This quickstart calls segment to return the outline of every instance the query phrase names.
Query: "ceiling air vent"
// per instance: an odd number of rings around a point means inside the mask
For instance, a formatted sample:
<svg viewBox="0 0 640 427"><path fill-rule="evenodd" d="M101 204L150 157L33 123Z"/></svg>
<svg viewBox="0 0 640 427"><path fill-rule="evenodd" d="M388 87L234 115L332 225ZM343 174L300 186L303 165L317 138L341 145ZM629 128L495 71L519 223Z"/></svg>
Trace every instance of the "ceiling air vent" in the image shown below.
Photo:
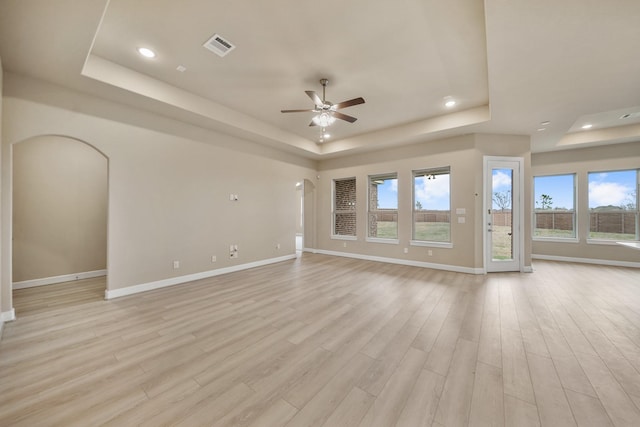
<svg viewBox="0 0 640 427"><path fill-rule="evenodd" d="M204 47L222 57L223 57L235 48L233 44L219 35L215 33L212 37L203 44Z"/></svg>
<svg viewBox="0 0 640 427"><path fill-rule="evenodd" d="M619 117L619 119L625 119L632 118L634 119L640 117L640 112L634 112L632 113L627 113Z"/></svg>

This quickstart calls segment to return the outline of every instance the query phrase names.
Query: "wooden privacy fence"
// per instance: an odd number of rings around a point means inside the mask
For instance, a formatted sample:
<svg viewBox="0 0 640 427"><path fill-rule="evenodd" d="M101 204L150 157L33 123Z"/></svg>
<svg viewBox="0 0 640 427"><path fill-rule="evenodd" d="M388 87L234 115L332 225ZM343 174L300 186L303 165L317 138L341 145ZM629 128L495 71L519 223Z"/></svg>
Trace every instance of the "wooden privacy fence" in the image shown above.
<svg viewBox="0 0 640 427"><path fill-rule="evenodd" d="M620 210L621 211L595 212L590 212L590 232L596 232L611 233L632 234L636 234L636 212ZM573 230L575 211L570 211L534 210L535 222L535 228L540 229Z"/></svg>
<svg viewBox="0 0 640 427"><path fill-rule="evenodd" d="M621 211L597 212L590 212L590 232L636 234L636 212L619 210ZM573 230L575 211L535 210L534 215L534 227L538 229ZM450 222L450 211L422 210L414 210L414 222ZM378 210L370 212L373 221L388 222L397 222L398 214L396 210ZM511 210L492 212L493 224L497 226L511 226L512 215Z"/></svg>

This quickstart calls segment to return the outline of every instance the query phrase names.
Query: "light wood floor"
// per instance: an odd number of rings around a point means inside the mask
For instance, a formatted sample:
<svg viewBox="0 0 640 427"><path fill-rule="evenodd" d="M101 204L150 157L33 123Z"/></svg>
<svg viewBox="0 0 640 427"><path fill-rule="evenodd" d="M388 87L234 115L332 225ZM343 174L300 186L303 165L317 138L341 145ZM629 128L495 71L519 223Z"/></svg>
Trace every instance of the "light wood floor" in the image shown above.
<svg viewBox="0 0 640 427"><path fill-rule="evenodd" d="M94 280L14 292L18 320L6 325L0 348L0 426L190 425L195 426L482 426L640 426L640 270L536 261L534 274L507 273L477 276L317 255L306 254L300 259L110 301L101 300L104 284ZM44 292L58 295L61 300L48 302Z"/></svg>

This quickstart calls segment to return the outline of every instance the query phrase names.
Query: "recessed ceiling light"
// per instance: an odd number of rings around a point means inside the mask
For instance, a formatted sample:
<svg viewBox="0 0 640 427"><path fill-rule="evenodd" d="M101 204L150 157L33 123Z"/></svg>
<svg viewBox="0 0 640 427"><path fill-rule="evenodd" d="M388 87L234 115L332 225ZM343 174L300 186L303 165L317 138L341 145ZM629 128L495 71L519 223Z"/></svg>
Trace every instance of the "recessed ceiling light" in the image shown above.
<svg viewBox="0 0 640 427"><path fill-rule="evenodd" d="M547 129L545 128L538 128L537 131L542 132L540 131L544 131Z"/></svg>
<svg viewBox="0 0 640 427"><path fill-rule="evenodd" d="M139 54L147 58L154 58L156 57L156 53L152 50L148 48L144 47L139 47L137 50Z"/></svg>
<svg viewBox="0 0 640 427"><path fill-rule="evenodd" d="M177 71L181 72L185 72L187 68L186 67L182 65L178 65L176 68Z"/></svg>
<svg viewBox="0 0 640 427"><path fill-rule="evenodd" d="M582 129L586 129L584 130L592 128L593 125L591 124L586 124L582 126Z"/></svg>
<svg viewBox="0 0 640 427"><path fill-rule="evenodd" d="M324 139L328 139L332 136L328 133L324 133L323 136Z"/></svg>
<svg viewBox="0 0 640 427"><path fill-rule="evenodd" d="M540 125L545 126L549 125L550 123L550 121L544 121L540 123Z"/></svg>
<svg viewBox="0 0 640 427"><path fill-rule="evenodd" d="M456 101L450 97L446 97L445 100L445 107L450 108L454 107L456 105Z"/></svg>

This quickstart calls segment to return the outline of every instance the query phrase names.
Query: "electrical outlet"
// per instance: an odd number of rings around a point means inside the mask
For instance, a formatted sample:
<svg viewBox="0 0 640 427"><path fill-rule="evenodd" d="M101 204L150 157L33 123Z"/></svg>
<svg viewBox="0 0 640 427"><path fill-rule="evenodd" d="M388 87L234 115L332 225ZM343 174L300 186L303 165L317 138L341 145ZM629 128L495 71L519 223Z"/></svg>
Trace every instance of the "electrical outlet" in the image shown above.
<svg viewBox="0 0 640 427"><path fill-rule="evenodd" d="M343 247L346 248L347 246L347 242L343 242Z"/></svg>
<svg viewBox="0 0 640 427"><path fill-rule="evenodd" d="M427 255L429 256L433 256L433 252L432 250L428 250Z"/></svg>
<svg viewBox="0 0 640 427"><path fill-rule="evenodd" d="M230 245L230 258L238 258L238 245Z"/></svg>
<svg viewBox="0 0 640 427"><path fill-rule="evenodd" d="M278 242L278 244L276 244L276 248L278 251L281 247L281 246Z"/></svg>
<svg viewBox="0 0 640 427"><path fill-rule="evenodd" d="M403 252L405 253L403 254L408 254L408 248L404 248Z"/></svg>
<svg viewBox="0 0 640 427"><path fill-rule="evenodd" d="M211 262L214 263L217 261L217 257L214 255L212 255L211 258Z"/></svg>
<svg viewBox="0 0 640 427"><path fill-rule="evenodd" d="M175 269L179 269L180 267L180 262L176 260L177 261L173 261L173 268Z"/></svg>

